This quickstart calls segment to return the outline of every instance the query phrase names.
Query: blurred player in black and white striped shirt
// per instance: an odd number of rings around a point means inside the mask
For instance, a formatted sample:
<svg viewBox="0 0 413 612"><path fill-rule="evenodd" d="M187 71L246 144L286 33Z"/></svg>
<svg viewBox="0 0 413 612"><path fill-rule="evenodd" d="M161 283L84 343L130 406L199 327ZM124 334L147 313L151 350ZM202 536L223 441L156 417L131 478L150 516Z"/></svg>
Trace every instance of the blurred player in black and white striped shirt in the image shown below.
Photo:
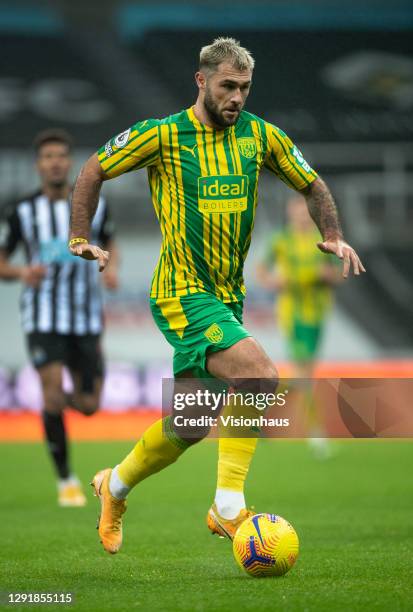
<svg viewBox="0 0 413 612"><path fill-rule="evenodd" d="M0 227L0 279L21 280L24 286L21 301L21 318L31 360L40 375L44 399L43 419L46 438L59 478L58 488L60 505L72 506L83 505L86 501L79 482L70 470L66 435L62 413L68 403L85 414L93 414L98 408L103 375L103 359L99 343L103 327L102 304L98 263L70 255L68 248L70 206L69 201L71 189L68 177L72 165L70 136L62 130L49 130L39 134L35 141L36 165L41 181L41 190L8 208ZM105 199L100 197L91 229L91 241L111 252L110 266L102 273L102 280L107 288L117 289L117 252L113 237L113 228ZM64 365L68 367L73 380L74 392L70 399L64 394L62 386L62 369ZM23 266L12 265L8 259L20 244L24 247L27 263Z"/></svg>

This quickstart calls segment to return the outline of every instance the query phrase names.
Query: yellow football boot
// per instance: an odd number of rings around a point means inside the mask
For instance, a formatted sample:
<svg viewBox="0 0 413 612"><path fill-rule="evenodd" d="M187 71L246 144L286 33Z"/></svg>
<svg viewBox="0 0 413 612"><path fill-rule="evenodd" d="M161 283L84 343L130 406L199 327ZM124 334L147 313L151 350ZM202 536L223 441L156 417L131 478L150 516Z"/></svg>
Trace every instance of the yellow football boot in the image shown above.
<svg viewBox="0 0 413 612"><path fill-rule="evenodd" d="M219 515L215 502L209 510L206 519L207 525L212 534L217 534L221 537L227 537L232 541L237 530L244 521L248 518L255 515L257 513L251 510L242 509L236 518L232 519L225 519Z"/></svg>
<svg viewBox="0 0 413 612"><path fill-rule="evenodd" d="M109 489L109 482L112 469L108 468L98 472L95 476L91 484L94 489L94 494L99 498L101 505L101 512L98 521L97 527L101 542L105 550L112 554L116 554L119 550L122 544L122 515L126 510L126 500L119 500L112 496Z"/></svg>

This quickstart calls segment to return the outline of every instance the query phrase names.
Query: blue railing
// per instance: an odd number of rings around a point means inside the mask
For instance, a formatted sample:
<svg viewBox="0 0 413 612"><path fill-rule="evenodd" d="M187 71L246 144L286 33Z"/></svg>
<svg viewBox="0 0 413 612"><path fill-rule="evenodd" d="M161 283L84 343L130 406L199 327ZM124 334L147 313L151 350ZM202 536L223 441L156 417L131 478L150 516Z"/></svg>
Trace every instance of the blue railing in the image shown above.
<svg viewBox="0 0 413 612"><path fill-rule="evenodd" d="M126 4L118 10L118 28L123 38L131 40L141 38L148 30L192 30L197 29L240 30L317 30L324 29L347 30L388 30L392 31L413 29L413 3L402 0L394 0L390 3L364 2L360 3L353 0L345 3L339 2L321 3L317 4L305 2L301 3L253 4L227 4L212 2L197 4Z"/></svg>
<svg viewBox="0 0 413 612"><path fill-rule="evenodd" d="M0 6L0 32L5 33L7 32L33 35L46 34L54 34L59 33L63 30L64 24L63 18L56 12L50 9L36 6L17 6L8 5L4 6Z"/></svg>

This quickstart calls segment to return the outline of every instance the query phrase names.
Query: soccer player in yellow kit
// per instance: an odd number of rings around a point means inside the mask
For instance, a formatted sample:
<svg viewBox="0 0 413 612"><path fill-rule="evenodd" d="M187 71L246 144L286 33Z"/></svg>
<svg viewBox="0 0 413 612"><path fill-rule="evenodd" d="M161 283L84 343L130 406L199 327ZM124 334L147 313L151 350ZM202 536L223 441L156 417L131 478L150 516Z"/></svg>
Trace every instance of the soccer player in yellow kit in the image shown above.
<svg viewBox="0 0 413 612"><path fill-rule="evenodd" d="M270 238L264 259L257 269L257 276L260 283L269 290L275 290L277 294L276 307L276 320L286 339L288 352L293 365L293 376L304 381L295 389L302 395L303 405L307 410L307 426L310 445L319 459L329 456L329 447L323 435L323 427L313 403L311 382L324 325L332 304L332 289L340 280L340 274L336 263L315 247L320 235L309 214L305 199L297 194L288 199L286 209L287 223L284 228L275 232Z"/></svg>
<svg viewBox="0 0 413 612"><path fill-rule="evenodd" d="M275 389L278 380L275 365L242 325L242 306L245 293L242 269L250 244L256 204L259 172L265 167L294 189L305 195L310 212L323 238L319 248L344 260L343 275L348 276L351 265L357 275L364 269L356 253L343 239L333 198L325 183L310 167L285 133L273 125L243 110L250 89L254 64L251 54L232 38L220 38L201 50L199 70L195 76L199 94L194 106L160 120L150 119L141 121L112 139L86 162L79 175L73 195L70 249L74 255L98 260L101 270L107 265L108 253L89 242L89 230L102 182L138 168L146 167L154 206L162 232L162 246L151 289L151 307L157 325L174 348L174 377L210 375L236 388L239 380L265 379L269 388ZM99 534L105 550L115 554L122 544L122 515L126 509L126 495L140 481L176 461L187 448L199 440L181 434L168 417L153 424L143 435L129 455L116 468L99 471L92 482L101 502ZM210 531L232 538L241 522L248 516L243 491L244 483L256 444L256 438L221 438L219 444L218 483L215 501L207 514Z"/></svg>
<svg viewBox="0 0 413 612"><path fill-rule="evenodd" d="M305 199L297 194L287 201L287 225L273 234L269 241L264 260L259 266L257 272L258 279L263 286L277 291L276 314L277 321L287 340L289 355L294 364L294 375L299 378L312 378L314 371L315 359L320 343L324 324L332 303L332 287L341 280L336 264L317 249L316 244L320 237L319 233L308 213Z"/></svg>

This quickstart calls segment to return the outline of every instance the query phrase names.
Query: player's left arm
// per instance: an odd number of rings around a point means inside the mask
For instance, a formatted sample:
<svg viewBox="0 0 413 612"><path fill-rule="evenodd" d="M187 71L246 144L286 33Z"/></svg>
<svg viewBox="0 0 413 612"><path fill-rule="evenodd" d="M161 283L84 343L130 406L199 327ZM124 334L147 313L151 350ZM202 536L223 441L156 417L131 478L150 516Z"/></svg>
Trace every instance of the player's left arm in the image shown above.
<svg viewBox="0 0 413 612"><path fill-rule="evenodd" d="M71 208L70 231L70 238L69 247L72 254L90 260L98 260L99 266L99 270L103 271L107 265L109 260L109 252L97 246L89 243L91 222L97 209L101 189L103 181L107 178L104 173L99 162L97 153L94 153L87 161L82 168L76 181L72 196Z"/></svg>
<svg viewBox="0 0 413 612"><path fill-rule="evenodd" d="M265 130L266 152L263 165L276 175L290 187L301 193L306 199L310 215L316 224L324 241L317 243L318 248L323 252L333 254L343 260L343 277L347 278L352 265L354 274L358 275L365 270L355 250L344 240L335 203L331 193L326 184L309 165L304 158L301 152L284 132L272 124L265 122Z"/></svg>
<svg viewBox="0 0 413 612"><path fill-rule="evenodd" d="M342 277L347 278L352 266L355 276L366 271L357 253L344 239L338 216L338 212L332 195L326 183L319 176L301 191L306 199L309 212L312 218L316 224L323 238L322 242L316 243L321 252L334 254L338 257L343 260L343 264Z"/></svg>

